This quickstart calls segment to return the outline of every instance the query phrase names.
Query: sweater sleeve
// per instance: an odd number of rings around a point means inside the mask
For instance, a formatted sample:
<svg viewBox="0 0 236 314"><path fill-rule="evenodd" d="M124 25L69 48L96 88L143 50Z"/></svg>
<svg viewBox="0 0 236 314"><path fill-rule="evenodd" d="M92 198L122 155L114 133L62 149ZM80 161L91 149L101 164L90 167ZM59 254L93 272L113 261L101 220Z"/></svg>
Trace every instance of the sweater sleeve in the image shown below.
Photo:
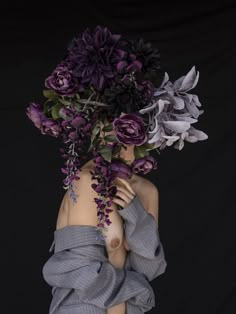
<svg viewBox="0 0 236 314"><path fill-rule="evenodd" d="M161 242L158 228L153 216L145 210L137 194L136 195L129 205L121 209L117 210L124 220L125 232L126 240L130 249L127 253L125 268L134 270L145 275L148 281L150 281L165 272L167 264L165 257L163 246Z"/></svg>
<svg viewBox="0 0 236 314"><path fill-rule="evenodd" d="M108 260L106 256L103 257L96 255L96 245L89 246L81 246L77 248L69 249L55 253L48 260L44 265L42 271L45 281L50 285L58 288L73 289L78 297L78 302L85 302L96 306L105 309L126 301L130 303L130 306L137 306L140 311L144 312L148 311L155 306L155 295L153 290L144 275L131 270L127 270L114 267Z"/></svg>

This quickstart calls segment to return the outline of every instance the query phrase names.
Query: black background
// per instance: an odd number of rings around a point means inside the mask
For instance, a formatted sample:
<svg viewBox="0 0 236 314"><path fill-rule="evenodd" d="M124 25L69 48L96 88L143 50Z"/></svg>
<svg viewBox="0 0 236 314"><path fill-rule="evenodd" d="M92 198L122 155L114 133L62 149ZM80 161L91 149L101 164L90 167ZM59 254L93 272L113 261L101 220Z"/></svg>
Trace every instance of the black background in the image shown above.
<svg viewBox="0 0 236 314"><path fill-rule="evenodd" d="M1 286L3 290L1 304L6 314L25 313L47 313L51 298L51 287L42 279L42 266L49 256L48 250L52 241L58 209L65 191L62 187L64 176L59 170L63 163L59 153L60 141L48 136L42 136L24 113L30 101L43 102L42 92L45 80L63 56L66 46L71 39L87 27L92 28L98 24L109 27L112 32L135 38L143 37L160 50L162 71L167 71L172 81L185 74L195 65L200 74L199 83L192 92L198 95L204 112L195 126L208 134L209 140L192 144L186 143L184 149L180 152L171 147L164 150L158 158L158 170L146 176L158 187L160 195L159 218L160 233L168 265L165 273L151 282L156 294L156 308L149 313L170 314L236 314L236 251L235 176L235 68L236 9L233 1L191 2L131 1L86 1L73 6L69 1L50 9L48 4L14 5L1 5L0 21L1 37L1 163L2 201L1 238L2 242L1 267Z"/></svg>

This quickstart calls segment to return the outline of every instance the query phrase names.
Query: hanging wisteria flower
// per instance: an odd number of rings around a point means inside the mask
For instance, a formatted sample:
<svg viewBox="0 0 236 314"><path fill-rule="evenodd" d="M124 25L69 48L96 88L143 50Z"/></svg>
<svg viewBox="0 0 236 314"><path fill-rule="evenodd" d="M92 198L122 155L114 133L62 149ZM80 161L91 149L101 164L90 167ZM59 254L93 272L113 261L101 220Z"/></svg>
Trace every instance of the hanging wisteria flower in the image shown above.
<svg viewBox="0 0 236 314"><path fill-rule="evenodd" d="M141 173L145 175L146 174L152 170L155 169L157 169L157 161L153 156L149 155L142 158L139 158L134 160L132 166L132 171L135 173Z"/></svg>
<svg viewBox="0 0 236 314"><path fill-rule="evenodd" d="M142 117L139 116L135 114L124 114L118 118L115 118L112 124L115 132L115 134L119 142L130 145L135 145L139 146L146 142L147 138L147 136L145 128Z"/></svg>
<svg viewBox="0 0 236 314"><path fill-rule="evenodd" d="M71 69L69 69L70 65L67 61L62 61L56 68L53 72L45 81L45 86L50 89L54 90L57 94L70 97L75 95L78 91L82 91L83 90L83 86L79 82L78 78L73 75Z"/></svg>
<svg viewBox="0 0 236 314"><path fill-rule="evenodd" d="M183 148L183 138L187 141L191 142L190 133L184 133L191 128L190 132L194 132L195 140L204 140L208 138L207 134L202 131L197 130L190 125L197 122L197 119L204 111L197 110L201 105L198 99L197 95L189 94L187 92L196 86L199 76L199 72L196 73L195 66L187 73L187 75L180 78L173 83L170 82L167 72L161 85L154 93L154 100L146 107L138 111L142 114L148 113L149 117L148 138L148 143L155 143L155 147L165 148L165 146L169 146L176 142L174 147L179 149L179 150Z"/></svg>
<svg viewBox="0 0 236 314"><path fill-rule="evenodd" d="M70 195L76 202L76 197L79 195L76 195L73 189L73 179L79 179L78 172L76 171L80 170L80 163L79 154L83 154L84 146L86 138L91 135L91 128L92 124L85 113L76 111L75 106L71 106L63 113L66 114L66 119L61 122L62 130L63 128L62 137L63 141L66 146L66 149L61 149L62 157L66 159L65 163L66 167L60 169L65 175L66 173L66 177L63 181L66 189L70 188Z"/></svg>
<svg viewBox="0 0 236 314"><path fill-rule="evenodd" d="M43 109L41 105L31 102L27 109L26 113L29 118L34 124L41 132L44 135L49 135L54 137L58 137L61 134L62 130L60 124L52 119L47 117L46 116L43 111Z"/></svg>
<svg viewBox="0 0 236 314"><path fill-rule="evenodd" d="M117 34L113 34L105 27L97 26L92 33L88 27L78 38L73 39L68 49L68 53L67 60L73 61L74 65L73 74L79 78L84 85L89 86L93 86L95 90L101 91L104 87L109 85L114 79L117 74L116 66L125 57L125 52L122 48L126 42L120 40L121 35Z"/></svg>

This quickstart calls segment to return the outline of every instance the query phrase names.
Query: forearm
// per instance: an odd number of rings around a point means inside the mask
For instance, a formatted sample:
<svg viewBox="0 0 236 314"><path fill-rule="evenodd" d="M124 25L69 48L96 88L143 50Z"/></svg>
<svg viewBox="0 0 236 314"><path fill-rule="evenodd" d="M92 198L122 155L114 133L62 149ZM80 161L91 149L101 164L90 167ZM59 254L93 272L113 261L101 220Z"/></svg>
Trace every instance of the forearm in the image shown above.
<svg viewBox="0 0 236 314"><path fill-rule="evenodd" d="M143 273L150 282L152 280L164 272L167 265L166 261L163 247L160 238L158 227L154 218L151 213L148 213L143 206L138 196L136 196L133 201L129 205L118 211L122 217L125 221L125 236L130 250L127 258L125 268L132 269L139 273Z"/></svg>
<svg viewBox="0 0 236 314"><path fill-rule="evenodd" d="M108 259L110 263L114 266L118 268L124 268L127 252L123 245L122 244L121 248L114 252L110 253L108 253ZM107 309L107 314L126 314L126 302L124 302Z"/></svg>

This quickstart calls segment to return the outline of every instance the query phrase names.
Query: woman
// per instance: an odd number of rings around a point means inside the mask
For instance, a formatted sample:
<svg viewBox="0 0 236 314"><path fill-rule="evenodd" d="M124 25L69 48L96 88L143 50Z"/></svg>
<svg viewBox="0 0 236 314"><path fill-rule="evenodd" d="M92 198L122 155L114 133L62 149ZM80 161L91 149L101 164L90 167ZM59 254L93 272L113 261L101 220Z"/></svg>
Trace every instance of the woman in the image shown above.
<svg viewBox="0 0 236 314"><path fill-rule="evenodd" d="M106 248L109 262L116 267L123 269L126 257L126 254L129 249L124 233L123 220L117 209L117 204L123 207L128 206L137 193L143 205L143 208L152 214L157 225L158 223L158 191L156 188L150 181L133 173L131 179L125 179L117 178L114 182L118 189L116 196L113 199L113 203L111 207L114 211L109 215L112 223L103 234L105 235ZM91 187L91 183L92 183L90 171L92 171L94 166L93 160L89 160L82 168L80 180L75 182L76 190L79 195L77 203L73 203L70 197L66 193L60 208L57 220L56 229L59 229L69 225L88 225L97 226L98 222L96 205L93 200L97 196L95 191ZM134 145L126 145L126 149L122 149L120 155L128 164L133 162L134 158ZM108 309L107 314L125 314L126 304L123 302ZM113 130L112 132L107 132L106 135L110 134L114 134Z"/></svg>
<svg viewBox="0 0 236 314"><path fill-rule="evenodd" d="M151 182L137 175L139 173L145 174L157 168L156 160L148 151L159 148L163 149L172 145L179 150L183 149L185 141L193 143L207 139L207 135L202 131L195 129L192 125L204 111L198 109L201 105L197 95L187 93L198 83L199 74L194 65L189 72L172 83L166 71L160 86L155 86L159 80L159 51L141 38L130 40L119 34L112 34L109 29L98 25L93 31L88 28L71 42L63 59L45 81L44 95L47 99L43 106L33 102L27 109L27 114L41 133L62 138L68 149L62 149L62 156L67 159L65 167L60 169L67 175L64 181L67 190L59 211L53 242L50 251L54 248L54 254L48 259L43 267L43 276L47 283L52 286L53 297L48 314L106 314L142 314L155 306L155 294L149 282L164 272L167 265L158 230L158 190ZM83 147L87 139L95 157L77 171L82 157L87 154Z"/></svg>

